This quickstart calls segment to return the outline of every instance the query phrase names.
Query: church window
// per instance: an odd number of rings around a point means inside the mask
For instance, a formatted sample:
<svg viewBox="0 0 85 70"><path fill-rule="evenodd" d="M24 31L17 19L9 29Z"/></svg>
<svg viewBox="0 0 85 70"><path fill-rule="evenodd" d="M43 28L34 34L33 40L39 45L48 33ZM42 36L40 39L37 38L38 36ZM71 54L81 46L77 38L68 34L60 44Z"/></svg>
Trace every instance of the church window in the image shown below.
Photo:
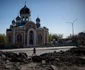
<svg viewBox="0 0 85 70"><path fill-rule="evenodd" d="M42 35L40 33L38 36L38 42L42 42Z"/></svg>
<svg viewBox="0 0 85 70"><path fill-rule="evenodd" d="M33 26L30 24L29 27L30 28Z"/></svg>
<svg viewBox="0 0 85 70"><path fill-rule="evenodd" d="M17 40L18 42L22 42L22 35L20 34L17 35Z"/></svg>
<svg viewBox="0 0 85 70"><path fill-rule="evenodd" d="M26 21L28 21L28 17L26 17Z"/></svg>
<svg viewBox="0 0 85 70"><path fill-rule="evenodd" d="M30 31L30 38L33 39L33 31Z"/></svg>
<svg viewBox="0 0 85 70"><path fill-rule="evenodd" d="M11 36L8 36L8 41L11 42L12 40Z"/></svg>
<svg viewBox="0 0 85 70"><path fill-rule="evenodd" d="M23 21L25 21L25 18L23 18Z"/></svg>
<svg viewBox="0 0 85 70"><path fill-rule="evenodd" d="M22 17L22 20L25 21L25 19L26 18Z"/></svg>
<svg viewBox="0 0 85 70"><path fill-rule="evenodd" d="M33 32L34 31L30 31L29 36L29 42L32 46L33 44L33 35L34 37Z"/></svg>

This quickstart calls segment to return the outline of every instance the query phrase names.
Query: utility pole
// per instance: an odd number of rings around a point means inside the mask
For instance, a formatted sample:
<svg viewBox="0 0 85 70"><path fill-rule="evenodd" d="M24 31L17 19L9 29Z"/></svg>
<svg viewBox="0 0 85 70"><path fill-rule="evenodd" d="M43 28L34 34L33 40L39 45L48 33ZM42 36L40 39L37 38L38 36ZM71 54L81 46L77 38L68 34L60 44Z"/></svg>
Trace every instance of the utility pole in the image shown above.
<svg viewBox="0 0 85 70"><path fill-rule="evenodd" d="M66 23L71 23L72 25L72 34L74 37L74 22L78 19L76 19L72 22L68 22Z"/></svg>

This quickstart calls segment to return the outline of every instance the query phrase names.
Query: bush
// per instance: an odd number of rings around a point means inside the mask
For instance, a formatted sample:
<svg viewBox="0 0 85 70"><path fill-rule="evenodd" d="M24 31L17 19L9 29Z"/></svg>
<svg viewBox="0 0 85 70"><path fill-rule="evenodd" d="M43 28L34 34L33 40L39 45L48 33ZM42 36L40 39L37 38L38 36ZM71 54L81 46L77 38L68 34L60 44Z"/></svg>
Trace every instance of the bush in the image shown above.
<svg viewBox="0 0 85 70"><path fill-rule="evenodd" d="M7 47L3 44L0 44L0 49L5 49Z"/></svg>

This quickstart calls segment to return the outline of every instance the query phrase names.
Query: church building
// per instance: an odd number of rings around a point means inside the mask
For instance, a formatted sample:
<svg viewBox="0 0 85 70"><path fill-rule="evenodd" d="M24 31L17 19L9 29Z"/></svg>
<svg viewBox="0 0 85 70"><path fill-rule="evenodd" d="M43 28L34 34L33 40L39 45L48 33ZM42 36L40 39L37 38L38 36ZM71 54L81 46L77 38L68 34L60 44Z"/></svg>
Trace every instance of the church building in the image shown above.
<svg viewBox="0 0 85 70"><path fill-rule="evenodd" d="M48 43L48 28L44 27L41 27L41 25L40 21L41 21L39 17L38 16L35 20L35 22L31 21L30 16L31 18L31 13L29 8L25 5L20 11L19 16L17 16L15 20L12 20L12 24L10 25L9 29L6 30L6 34L7 42L8 45L14 45L26 47L37 46L43 45L47 43Z"/></svg>

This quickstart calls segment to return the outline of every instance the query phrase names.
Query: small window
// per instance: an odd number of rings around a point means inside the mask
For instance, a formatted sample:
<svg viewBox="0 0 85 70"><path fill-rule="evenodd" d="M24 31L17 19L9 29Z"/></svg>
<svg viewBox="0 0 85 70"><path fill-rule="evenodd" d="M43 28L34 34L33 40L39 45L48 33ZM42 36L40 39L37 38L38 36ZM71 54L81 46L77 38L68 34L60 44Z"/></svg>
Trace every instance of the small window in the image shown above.
<svg viewBox="0 0 85 70"><path fill-rule="evenodd" d="M25 18L23 18L23 21L25 21Z"/></svg>
<svg viewBox="0 0 85 70"><path fill-rule="evenodd" d="M29 27L30 28L33 26L30 24Z"/></svg>
<svg viewBox="0 0 85 70"><path fill-rule="evenodd" d="M22 18L23 22L25 19L23 16Z"/></svg>
<svg viewBox="0 0 85 70"><path fill-rule="evenodd" d="M26 17L26 21L28 21L28 17Z"/></svg>

